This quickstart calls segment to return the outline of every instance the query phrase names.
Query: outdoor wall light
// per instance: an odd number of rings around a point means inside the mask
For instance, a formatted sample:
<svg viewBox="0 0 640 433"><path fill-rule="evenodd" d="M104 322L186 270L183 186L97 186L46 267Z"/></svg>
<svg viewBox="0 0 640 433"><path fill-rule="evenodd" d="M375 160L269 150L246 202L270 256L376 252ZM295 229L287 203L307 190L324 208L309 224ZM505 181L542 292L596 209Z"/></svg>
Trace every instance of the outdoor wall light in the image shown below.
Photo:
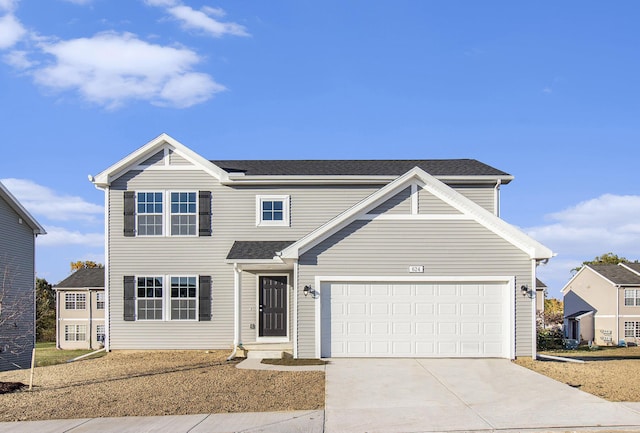
<svg viewBox="0 0 640 433"><path fill-rule="evenodd" d="M305 285L303 289L303 293L305 297L308 296L308 295L311 291L312 290L310 286L309 285Z"/></svg>
<svg viewBox="0 0 640 433"><path fill-rule="evenodd" d="M522 285L520 289L523 296L527 296L529 294L529 290L528 286L524 285Z"/></svg>

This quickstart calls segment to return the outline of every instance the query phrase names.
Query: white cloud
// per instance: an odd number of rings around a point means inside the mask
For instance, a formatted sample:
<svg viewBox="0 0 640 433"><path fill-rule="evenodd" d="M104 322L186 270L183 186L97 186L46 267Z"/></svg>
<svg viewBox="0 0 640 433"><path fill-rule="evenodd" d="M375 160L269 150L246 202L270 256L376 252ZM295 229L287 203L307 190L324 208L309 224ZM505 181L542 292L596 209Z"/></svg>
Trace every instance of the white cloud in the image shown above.
<svg viewBox="0 0 640 433"><path fill-rule="evenodd" d="M79 5L84 5L89 4L94 0L63 0L69 3L71 3Z"/></svg>
<svg viewBox="0 0 640 433"><path fill-rule="evenodd" d="M11 13L15 10L17 6L18 0L0 0L0 12L6 12Z"/></svg>
<svg viewBox="0 0 640 433"><path fill-rule="evenodd" d="M44 246L48 247L55 246L57 247L65 245L80 245L88 247L100 247L104 246L104 233L82 233L79 231L69 230L65 228L61 227L46 225L47 234L37 239L38 246Z"/></svg>
<svg viewBox="0 0 640 433"><path fill-rule="evenodd" d="M29 52L19 50L15 50L8 53L2 57L3 61L14 68L22 70L27 69L37 64L37 62L32 61L28 58Z"/></svg>
<svg viewBox="0 0 640 433"><path fill-rule="evenodd" d="M20 22L13 14L10 13L1 17L0 18L0 49L6 49L12 47L24 37L27 32Z"/></svg>
<svg viewBox="0 0 640 433"><path fill-rule="evenodd" d="M623 256L631 260L640 259L640 223L638 217L640 213L640 196L606 194L594 199L588 200L558 212L547 215L548 224L523 229L532 237L552 249L558 256L540 269L540 274L551 281L546 284L559 291L571 276L570 270L585 261L608 252Z"/></svg>
<svg viewBox="0 0 640 433"><path fill-rule="evenodd" d="M180 47L170 47L152 44L141 40L131 33L104 32L89 38L81 38L63 41L41 43L42 50L54 57L55 61L52 65L45 67L34 72L36 82L46 87L57 90L76 90L87 100L113 109L129 100L147 100L157 105L183 107L187 107L208 100L216 93L225 90L224 86L217 83L207 74L192 72L192 68L201 60L194 51Z"/></svg>
<svg viewBox="0 0 640 433"><path fill-rule="evenodd" d="M35 214L38 220L41 217L51 220L64 221L87 221L92 222L103 216L104 212L103 206L87 202L80 197L75 196L61 195L51 189L26 179L6 178L1 181L31 214ZM48 224L46 228L48 233L46 237L51 233L51 229Z"/></svg>
<svg viewBox="0 0 640 433"><path fill-rule="evenodd" d="M170 14L180 22L183 28L191 30L201 31L215 37L221 37L227 34L238 36L249 36L249 34L244 26L231 22L221 22L209 16L212 15L219 17L225 14L223 10L206 7L199 11L184 5L180 5L166 9Z"/></svg>
<svg viewBox="0 0 640 433"><path fill-rule="evenodd" d="M153 6L166 7L173 6L179 3L178 0L144 0L147 5Z"/></svg>

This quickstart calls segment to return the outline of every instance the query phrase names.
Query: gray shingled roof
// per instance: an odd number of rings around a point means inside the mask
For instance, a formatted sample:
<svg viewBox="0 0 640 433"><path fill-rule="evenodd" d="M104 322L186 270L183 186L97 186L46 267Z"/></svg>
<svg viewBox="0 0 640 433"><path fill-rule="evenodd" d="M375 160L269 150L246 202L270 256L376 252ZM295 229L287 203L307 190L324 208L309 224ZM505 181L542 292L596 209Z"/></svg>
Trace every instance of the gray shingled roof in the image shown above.
<svg viewBox="0 0 640 433"><path fill-rule="evenodd" d="M76 271L55 286L57 288L80 288L91 287L104 288L105 284L105 268L84 268Z"/></svg>
<svg viewBox="0 0 640 433"><path fill-rule="evenodd" d="M540 280L536 278L536 288L547 288L547 286Z"/></svg>
<svg viewBox="0 0 640 433"><path fill-rule="evenodd" d="M296 241L235 241L227 256L227 260L250 259L272 259L277 251L280 251Z"/></svg>
<svg viewBox="0 0 640 433"><path fill-rule="evenodd" d="M510 176L509 174L473 159L450 159L446 160L210 160L217 166L230 173L243 173L247 175L376 175L399 176L417 166L434 176L481 176L485 175L494 176Z"/></svg>
<svg viewBox="0 0 640 433"><path fill-rule="evenodd" d="M617 285L640 285L640 275L628 270L621 266L614 264L608 265L587 265L589 267Z"/></svg>
<svg viewBox="0 0 640 433"><path fill-rule="evenodd" d="M582 315L593 311L591 310L583 310L564 317L567 319L573 319L578 317Z"/></svg>
<svg viewBox="0 0 640 433"><path fill-rule="evenodd" d="M625 263L625 267L626 266L632 269L637 272L640 272L640 263Z"/></svg>

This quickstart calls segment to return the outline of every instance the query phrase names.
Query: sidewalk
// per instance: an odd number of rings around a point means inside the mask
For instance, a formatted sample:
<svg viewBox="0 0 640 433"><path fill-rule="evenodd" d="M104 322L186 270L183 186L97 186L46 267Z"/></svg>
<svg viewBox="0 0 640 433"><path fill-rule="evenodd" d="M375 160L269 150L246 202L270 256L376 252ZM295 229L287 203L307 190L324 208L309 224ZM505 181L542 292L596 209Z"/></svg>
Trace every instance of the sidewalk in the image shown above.
<svg viewBox="0 0 640 433"><path fill-rule="evenodd" d="M322 433L324 429L324 410L314 411L272 412L191 415L177 416L133 417L55 420L0 423L0 432L7 433L137 433L143 432L164 433L229 433L233 432Z"/></svg>

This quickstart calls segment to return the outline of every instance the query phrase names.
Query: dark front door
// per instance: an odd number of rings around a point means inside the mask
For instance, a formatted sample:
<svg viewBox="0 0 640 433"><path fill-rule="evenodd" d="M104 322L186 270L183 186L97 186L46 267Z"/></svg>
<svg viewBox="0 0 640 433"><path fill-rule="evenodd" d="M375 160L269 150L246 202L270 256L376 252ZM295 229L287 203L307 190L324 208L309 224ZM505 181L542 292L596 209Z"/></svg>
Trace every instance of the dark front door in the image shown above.
<svg viewBox="0 0 640 433"><path fill-rule="evenodd" d="M259 337L285 337L287 334L287 276L260 276L259 283Z"/></svg>

